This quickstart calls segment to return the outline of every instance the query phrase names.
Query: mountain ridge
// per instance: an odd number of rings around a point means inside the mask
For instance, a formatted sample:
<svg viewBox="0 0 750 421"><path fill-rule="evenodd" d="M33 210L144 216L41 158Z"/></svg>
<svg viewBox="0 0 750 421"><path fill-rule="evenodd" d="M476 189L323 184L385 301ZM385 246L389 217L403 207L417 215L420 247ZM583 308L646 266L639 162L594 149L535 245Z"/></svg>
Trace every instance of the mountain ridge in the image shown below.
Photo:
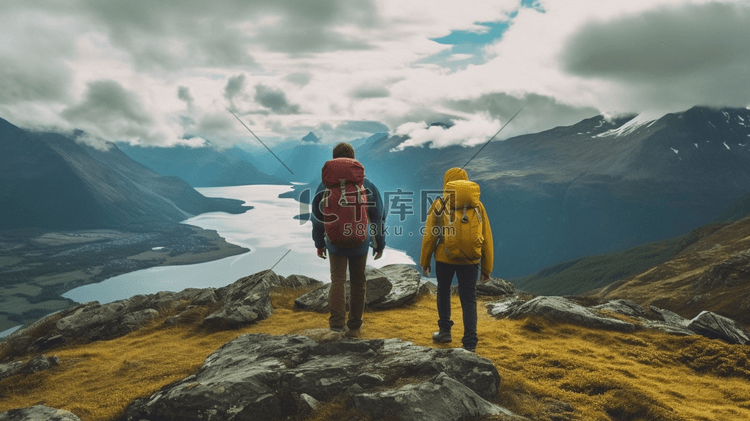
<svg viewBox="0 0 750 421"><path fill-rule="evenodd" d="M50 132L33 132L21 129L0 118L0 173L2 206L0 210L0 229L32 228L70 229L87 228L107 228L169 223L177 223L193 215L210 211L243 212L249 209L236 200L206 198L180 179L161 176L130 159L111 143L106 144L110 148L105 151L82 144L76 140L82 133L76 133L72 137Z"/></svg>

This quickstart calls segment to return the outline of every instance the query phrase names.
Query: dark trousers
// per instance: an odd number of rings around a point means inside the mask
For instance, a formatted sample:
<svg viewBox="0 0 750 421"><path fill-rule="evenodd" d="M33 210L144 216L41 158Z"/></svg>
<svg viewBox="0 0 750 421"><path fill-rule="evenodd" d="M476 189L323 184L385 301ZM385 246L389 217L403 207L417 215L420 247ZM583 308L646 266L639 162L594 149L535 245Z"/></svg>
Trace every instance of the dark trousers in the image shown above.
<svg viewBox="0 0 750 421"><path fill-rule="evenodd" d="M465 348L476 348L478 342L477 331L477 318L476 285L478 274L478 266L473 264L461 265L436 262L435 271L438 287L437 294L438 324L440 331L450 332L453 322L451 318L451 286L454 275L457 277L459 294L463 315L464 332L462 343Z"/></svg>
<svg viewBox="0 0 750 421"><path fill-rule="evenodd" d="M349 257L328 253L330 261L331 285L329 296L329 304L330 310L329 327L336 329L342 329L346 323L347 327L351 330L359 329L362 324L362 317L365 305L366 283L365 270L367 258L367 254ZM350 301L348 322L346 318L346 277L347 265L349 270L350 290Z"/></svg>

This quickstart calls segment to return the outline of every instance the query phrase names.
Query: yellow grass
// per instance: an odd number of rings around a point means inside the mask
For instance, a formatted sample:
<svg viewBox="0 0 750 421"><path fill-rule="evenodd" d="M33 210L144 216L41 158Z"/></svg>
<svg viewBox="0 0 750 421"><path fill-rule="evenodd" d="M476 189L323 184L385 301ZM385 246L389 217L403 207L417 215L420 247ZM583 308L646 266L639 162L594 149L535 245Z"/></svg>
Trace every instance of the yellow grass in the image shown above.
<svg viewBox="0 0 750 421"><path fill-rule="evenodd" d="M550 407L556 401L568 402L572 407L568 420L750 420L750 347L734 346L696 336L683 338L647 331L628 334L590 329L538 319L497 320L487 315L480 302L478 330L480 340L478 354L493 361L503 379L496 402L519 414L538 420L551 419ZM236 331L208 332L194 326L161 327L160 322L119 339L60 349L52 352L60 357L61 366L26 377L16 376L0 383L0 411L42 403L49 406L69 410L85 421L112 420L136 397L148 396L163 386L194 373L208 355L225 343L244 333L293 334L320 330L327 327L327 314L292 311L293 299L300 291L281 291L273 294L275 312L272 318ZM365 313L361 338L398 338L424 346L444 348L459 346L462 329L460 305L456 296L452 301L455 323L453 344L437 345L431 341L437 318L434 297L426 296L404 309ZM313 415L315 420L332 419L345 413L334 403Z"/></svg>

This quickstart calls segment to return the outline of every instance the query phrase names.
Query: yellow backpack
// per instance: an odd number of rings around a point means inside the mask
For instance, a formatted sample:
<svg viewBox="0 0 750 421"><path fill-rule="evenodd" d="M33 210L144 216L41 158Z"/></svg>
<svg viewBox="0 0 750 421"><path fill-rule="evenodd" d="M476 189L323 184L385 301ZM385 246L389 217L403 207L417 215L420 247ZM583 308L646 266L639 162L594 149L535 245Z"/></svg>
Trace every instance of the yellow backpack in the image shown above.
<svg viewBox="0 0 750 421"><path fill-rule="evenodd" d="M482 218L480 208L480 189L478 184L467 180L457 180L446 183L443 196L444 206L443 212L440 216L441 230L441 240L444 244L444 252L451 260L462 261L476 261L482 257L482 247L484 240Z"/></svg>

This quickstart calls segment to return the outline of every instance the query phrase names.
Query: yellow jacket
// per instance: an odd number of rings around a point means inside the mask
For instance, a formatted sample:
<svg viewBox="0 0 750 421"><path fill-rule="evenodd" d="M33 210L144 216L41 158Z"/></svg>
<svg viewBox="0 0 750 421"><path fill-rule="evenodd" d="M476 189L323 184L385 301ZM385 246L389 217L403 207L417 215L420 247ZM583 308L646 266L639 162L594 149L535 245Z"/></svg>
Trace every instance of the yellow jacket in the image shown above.
<svg viewBox="0 0 750 421"><path fill-rule="evenodd" d="M492 272L494 260L494 253L491 227L484 206L480 203L479 209L483 225L483 230L484 242L482 248L482 257L474 261L463 260L459 261L449 259L444 251L444 246L439 236L434 235L432 228L438 224L438 205L439 201L435 200L432 204L428 213L422 243L420 261L421 267L428 267L431 265L432 255L435 254L435 260L440 262L452 264L479 264L481 260L480 268L482 273L488 275ZM468 180L468 176L465 170L458 168L451 168L444 174L444 190L447 183L456 180Z"/></svg>

